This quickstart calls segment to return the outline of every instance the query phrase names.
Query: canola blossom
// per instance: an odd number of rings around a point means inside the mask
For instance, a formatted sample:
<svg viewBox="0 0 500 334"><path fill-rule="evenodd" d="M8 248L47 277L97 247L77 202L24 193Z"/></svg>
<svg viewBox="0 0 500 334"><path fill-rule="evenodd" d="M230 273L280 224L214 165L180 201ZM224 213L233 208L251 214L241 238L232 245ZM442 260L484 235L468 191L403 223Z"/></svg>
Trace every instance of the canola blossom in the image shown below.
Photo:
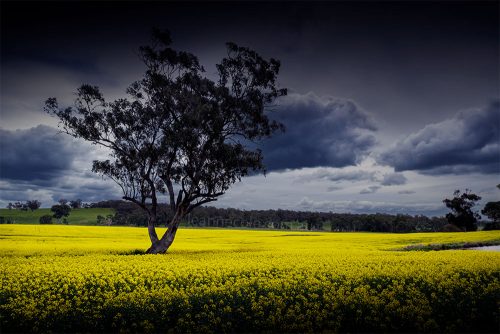
<svg viewBox="0 0 500 334"><path fill-rule="evenodd" d="M0 255L2 263L0 277L0 328L7 332L180 332L346 332L496 332L499 324L500 288L500 253L471 250L423 251L397 251L403 247L412 244L499 241L500 232L392 234L374 233L337 233L229 230L215 229L180 229L172 249L165 255L139 255L137 250L146 248L147 240L145 230L140 228L8 225L0 227Z"/></svg>

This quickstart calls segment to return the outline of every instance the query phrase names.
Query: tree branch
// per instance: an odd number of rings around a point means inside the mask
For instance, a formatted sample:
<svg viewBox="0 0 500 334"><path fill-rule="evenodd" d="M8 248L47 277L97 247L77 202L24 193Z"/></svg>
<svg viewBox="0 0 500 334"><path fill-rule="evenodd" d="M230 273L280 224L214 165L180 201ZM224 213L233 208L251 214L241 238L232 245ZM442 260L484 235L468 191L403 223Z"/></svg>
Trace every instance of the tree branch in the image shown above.
<svg viewBox="0 0 500 334"><path fill-rule="evenodd" d="M150 212L146 205L145 205L144 201L139 201L136 199L132 197L127 196L123 196L122 199L129 201L134 203L149 213Z"/></svg>
<svg viewBox="0 0 500 334"><path fill-rule="evenodd" d="M170 178L165 178L165 180L164 181L167 187L167 189L169 193L170 207L172 211L175 211L175 207L176 205L174 196L175 196L172 182L171 182Z"/></svg>
<svg viewBox="0 0 500 334"><path fill-rule="evenodd" d="M186 214L190 213L191 211L197 207L198 207L206 203L212 202L213 201L217 201L217 198L209 198L202 200L196 203L189 205L188 208L185 213Z"/></svg>

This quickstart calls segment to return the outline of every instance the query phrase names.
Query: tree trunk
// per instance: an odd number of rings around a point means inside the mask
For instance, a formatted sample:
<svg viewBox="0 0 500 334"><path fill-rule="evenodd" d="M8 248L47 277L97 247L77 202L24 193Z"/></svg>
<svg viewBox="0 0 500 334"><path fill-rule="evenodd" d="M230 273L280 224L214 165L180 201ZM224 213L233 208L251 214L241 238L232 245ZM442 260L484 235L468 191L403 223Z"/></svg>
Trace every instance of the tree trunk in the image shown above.
<svg viewBox="0 0 500 334"><path fill-rule="evenodd" d="M156 221L156 214L149 214L148 219L148 233L152 244L158 241L158 237L155 229Z"/></svg>
<svg viewBox="0 0 500 334"><path fill-rule="evenodd" d="M180 218L174 217L169 226L167 230L160 240L152 241L151 247L145 252L148 254L162 254L166 253L169 248L174 241L177 230L180 223Z"/></svg>

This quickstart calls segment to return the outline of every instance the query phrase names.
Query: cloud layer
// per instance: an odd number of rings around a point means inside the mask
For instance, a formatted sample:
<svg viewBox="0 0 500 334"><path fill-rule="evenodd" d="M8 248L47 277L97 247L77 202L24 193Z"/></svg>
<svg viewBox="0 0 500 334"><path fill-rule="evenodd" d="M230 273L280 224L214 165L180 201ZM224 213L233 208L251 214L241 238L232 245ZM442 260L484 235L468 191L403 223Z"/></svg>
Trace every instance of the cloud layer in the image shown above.
<svg viewBox="0 0 500 334"><path fill-rule="evenodd" d="M78 141L67 135L59 133L57 129L43 125L38 126L24 130L12 130L0 129L0 149L1 153L0 162L0 204L4 205L8 202L36 199L41 201L43 206L47 206L61 198L75 199L80 198L86 201L96 201L113 198L119 198L122 194L111 181L102 179L95 174L90 172L92 158L98 158L100 153L96 148Z"/></svg>
<svg viewBox="0 0 500 334"><path fill-rule="evenodd" d="M391 174L386 174L383 176L383 180L381 181L381 185L385 186L400 185L406 184L407 180L405 176L401 173L389 173Z"/></svg>
<svg viewBox="0 0 500 334"><path fill-rule="evenodd" d="M486 173L500 173L500 101L494 101L484 108L476 110L470 110L457 113L454 117L438 123L429 124L420 130L399 141L380 155L379 162L393 166L396 171L414 170L430 174L445 174L449 173L460 174L475 172Z"/></svg>
<svg viewBox="0 0 500 334"><path fill-rule="evenodd" d="M277 134L263 143L264 161L268 170L277 170L324 166L335 167L341 167L355 164L375 145L375 138L373 134L376 130L376 125L370 116L362 110L352 101L330 98L321 98L312 93L303 95L299 94L292 94L280 100L276 113L270 115L284 124L286 128L285 134Z"/></svg>
<svg viewBox="0 0 500 334"><path fill-rule="evenodd" d="M60 176L61 173L71 168L72 163L75 157L81 154L80 146L75 143L70 137L58 134L56 129L43 125L39 125L30 129L10 131L0 128L0 144L2 155L0 162L0 176L2 179L19 180L34 180L45 181L54 179Z"/></svg>
<svg viewBox="0 0 500 334"><path fill-rule="evenodd" d="M341 200L337 201L321 200L314 200L308 197L304 197L295 205L302 210L323 211L329 211L341 213L381 213L398 214L402 213L409 214L421 214L421 212L425 212L430 215L440 214L442 210L442 204L438 203L403 203L387 201L375 201L357 200L349 201Z"/></svg>

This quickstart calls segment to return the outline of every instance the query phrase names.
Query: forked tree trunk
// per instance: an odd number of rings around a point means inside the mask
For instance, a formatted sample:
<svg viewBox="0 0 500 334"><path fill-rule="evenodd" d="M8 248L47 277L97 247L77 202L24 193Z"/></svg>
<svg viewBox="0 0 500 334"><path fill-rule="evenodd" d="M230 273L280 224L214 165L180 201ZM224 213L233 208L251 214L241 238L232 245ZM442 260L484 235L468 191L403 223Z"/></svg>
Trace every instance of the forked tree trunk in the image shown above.
<svg viewBox="0 0 500 334"><path fill-rule="evenodd" d="M180 218L174 218L170 223L168 228L162 238L155 241L152 240L152 244L146 252L148 254L162 254L166 253L169 248L174 241L177 230L180 223Z"/></svg>

